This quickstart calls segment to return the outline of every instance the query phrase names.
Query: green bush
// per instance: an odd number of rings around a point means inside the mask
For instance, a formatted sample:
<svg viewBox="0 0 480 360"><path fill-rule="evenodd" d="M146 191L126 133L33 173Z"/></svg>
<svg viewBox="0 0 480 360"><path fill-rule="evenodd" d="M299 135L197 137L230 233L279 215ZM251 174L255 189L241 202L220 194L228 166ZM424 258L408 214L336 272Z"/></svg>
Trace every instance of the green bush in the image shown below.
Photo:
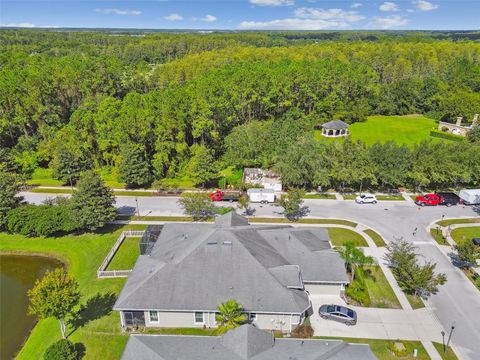
<svg viewBox="0 0 480 360"><path fill-rule="evenodd" d="M75 360L78 358L78 354L73 343L66 339L62 339L49 346L45 352L44 356L44 360Z"/></svg>
<svg viewBox="0 0 480 360"><path fill-rule="evenodd" d="M68 206L36 205L24 205L10 211L7 216L7 230L14 233L18 233L27 236L49 236L57 233L74 231L77 227L74 217Z"/></svg>
<svg viewBox="0 0 480 360"><path fill-rule="evenodd" d="M464 139L464 137L450 133L436 130L431 130L430 133L430 137L442 138L443 139L454 141L463 141Z"/></svg>
<svg viewBox="0 0 480 360"><path fill-rule="evenodd" d="M389 350L397 357L404 357L406 354L407 356L407 349L405 345L400 341L394 341L396 342L391 342L388 346Z"/></svg>
<svg viewBox="0 0 480 360"><path fill-rule="evenodd" d="M345 293L347 296L356 302L366 307L370 306L371 302L370 296L364 280L364 274L361 268L357 267L355 274L356 274L354 281L346 288Z"/></svg>

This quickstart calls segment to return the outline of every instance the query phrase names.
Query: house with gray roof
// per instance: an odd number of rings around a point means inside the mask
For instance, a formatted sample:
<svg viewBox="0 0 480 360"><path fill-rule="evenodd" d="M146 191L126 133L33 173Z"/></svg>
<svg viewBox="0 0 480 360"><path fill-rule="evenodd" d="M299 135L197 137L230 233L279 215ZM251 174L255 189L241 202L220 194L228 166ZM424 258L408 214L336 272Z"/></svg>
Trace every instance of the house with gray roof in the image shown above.
<svg viewBox="0 0 480 360"><path fill-rule="evenodd" d="M375 360L376 358L367 344L352 344L336 340L319 340L284 338L274 338L271 332L261 330L251 325L247 324L232 330L221 336L190 336L148 335L131 335L124 350L121 360L248 360Z"/></svg>
<svg viewBox="0 0 480 360"><path fill-rule="evenodd" d="M305 316L312 311L308 294L327 293L339 294L348 281L343 262L337 252L332 249L326 229L305 227L299 228L288 225L250 225L247 219L232 212L216 218L215 223L171 223L164 226L149 253L139 256L131 273L113 308L120 312L122 326L173 327L216 327L215 316L218 304L233 298L242 305L251 322L260 328L289 332L304 320Z"/></svg>
<svg viewBox="0 0 480 360"><path fill-rule="evenodd" d="M322 136L329 137L340 137L347 136L349 135L348 124L340 120L334 120L329 122L328 122L321 125L322 132Z"/></svg>

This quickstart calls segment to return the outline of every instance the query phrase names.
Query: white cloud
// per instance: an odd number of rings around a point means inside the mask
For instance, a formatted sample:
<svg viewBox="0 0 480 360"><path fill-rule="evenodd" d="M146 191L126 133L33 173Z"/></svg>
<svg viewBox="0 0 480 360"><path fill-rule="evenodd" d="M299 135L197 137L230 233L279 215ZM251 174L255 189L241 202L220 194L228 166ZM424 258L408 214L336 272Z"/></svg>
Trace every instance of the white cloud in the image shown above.
<svg viewBox="0 0 480 360"><path fill-rule="evenodd" d="M350 7L354 9L356 9L361 7L364 5L361 3L356 2L358 3L353 3Z"/></svg>
<svg viewBox="0 0 480 360"><path fill-rule="evenodd" d="M102 9L98 8L94 10L96 12L108 14L124 15L128 15L137 16L142 14L142 12L138 10L124 10L113 8L106 8Z"/></svg>
<svg viewBox="0 0 480 360"><path fill-rule="evenodd" d="M340 21L351 22L355 22L360 20L364 18L355 11L347 11L340 9L331 9L309 8L299 8L294 11L295 17L303 19L324 20Z"/></svg>
<svg viewBox="0 0 480 360"><path fill-rule="evenodd" d="M1 22L0 27L8 27L27 28L58 28L58 26L52 25L43 25L39 26L28 22L24 22L20 23L2 23Z"/></svg>
<svg viewBox="0 0 480 360"><path fill-rule="evenodd" d="M272 7L281 6L289 6L294 5L295 1L293 0L249 0L249 1L252 5L263 6L274 6Z"/></svg>
<svg viewBox="0 0 480 360"><path fill-rule="evenodd" d="M395 15L391 15L393 16L381 17L374 17L373 19L368 25L369 28L378 29L388 29L390 28L402 26L408 24L408 19L401 17L403 16Z"/></svg>
<svg viewBox="0 0 480 360"><path fill-rule="evenodd" d="M171 21L179 21L183 20L183 16L180 15L176 13L173 13L169 15L164 17L164 19Z"/></svg>
<svg viewBox="0 0 480 360"><path fill-rule="evenodd" d="M399 9L397 4L393 2L384 2L384 3L380 5L379 10L385 12L398 11Z"/></svg>
<svg viewBox="0 0 480 360"><path fill-rule="evenodd" d="M417 1L412 1L412 3L418 10L425 11L430 11L438 8L440 6L424 0L415 0Z"/></svg>
<svg viewBox="0 0 480 360"><path fill-rule="evenodd" d="M209 22L213 22L217 20L217 17L212 15L208 15L210 14L207 15L201 19L202 21Z"/></svg>

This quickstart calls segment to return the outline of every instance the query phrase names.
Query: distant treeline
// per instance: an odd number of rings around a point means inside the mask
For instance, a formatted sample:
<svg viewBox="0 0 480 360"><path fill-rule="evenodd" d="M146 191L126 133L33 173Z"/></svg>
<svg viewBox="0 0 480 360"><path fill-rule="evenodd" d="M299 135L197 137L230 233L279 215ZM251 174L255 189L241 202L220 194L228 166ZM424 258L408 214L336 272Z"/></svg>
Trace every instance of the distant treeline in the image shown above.
<svg viewBox="0 0 480 360"><path fill-rule="evenodd" d="M78 174L85 169L109 166L119 169L120 178L133 186L141 186L163 178L190 177L197 184L203 184L216 176L217 170L230 166L250 165L279 166L282 154L317 125L332 119L341 119L349 123L365 120L368 115L422 113L439 120L463 116L470 120L480 107L480 43L471 41L454 42L433 40L438 35L452 36L461 33L414 32L349 32L327 33L251 32L200 34L184 33L159 33L137 36L102 33L0 30L0 155L3 164L29 175L37 167L53 167L56 177L65 180L67 174ZM243 141L254 155L245 159L230 155L234 141ZM461 183L479 181L474 176L459 177ZM336 36L340 37L319 42L314 36ZM270 149L264 154L254 147L267 145ZM298 41L297 36L312 37L308 42ZM378 36L374 42L364 36Z"/></svg>

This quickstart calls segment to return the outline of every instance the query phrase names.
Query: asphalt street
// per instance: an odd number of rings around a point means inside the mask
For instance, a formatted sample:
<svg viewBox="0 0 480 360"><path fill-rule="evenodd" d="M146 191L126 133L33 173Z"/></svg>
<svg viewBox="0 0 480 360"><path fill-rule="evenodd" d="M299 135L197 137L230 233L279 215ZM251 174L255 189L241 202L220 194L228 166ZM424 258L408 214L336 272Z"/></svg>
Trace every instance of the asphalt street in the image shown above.
<svg viewBox="0 0 480 360"><path fill-rule="evenodd" d="M351 220L372 228L383 236L386 241L392 241L396 239L403 238L414 243L418 248L418 252L427 259L437 263L437 270L446 273L448 280L446 284L440 287L439 292L428 299L427 305L448 333L453 325L454 329L451 341L461 358L468 360L478 360L480 356L480 293L466 277L460 271L452 265L449 259L434 243L427 231L428 225L443 218L472 217L480 215L480 211L475 211L473 207L455 206L448 208L442 206L421 208L407 201L384 201L377 204L356 204L352 201L322 200L305 200L305 205L309 210L308 217L344 219ZM137 210L137 203L141 216L150 215L183 215L182 211L177 202L178 198L144 197L118 197L116 205L120 212L124 214L135 214ZM281 208L271 205L264 205L254 204L255 216L282 216ZM33 203L40 203L48 197L54 197L50 194L22 193L26 200Z"/></svg>

